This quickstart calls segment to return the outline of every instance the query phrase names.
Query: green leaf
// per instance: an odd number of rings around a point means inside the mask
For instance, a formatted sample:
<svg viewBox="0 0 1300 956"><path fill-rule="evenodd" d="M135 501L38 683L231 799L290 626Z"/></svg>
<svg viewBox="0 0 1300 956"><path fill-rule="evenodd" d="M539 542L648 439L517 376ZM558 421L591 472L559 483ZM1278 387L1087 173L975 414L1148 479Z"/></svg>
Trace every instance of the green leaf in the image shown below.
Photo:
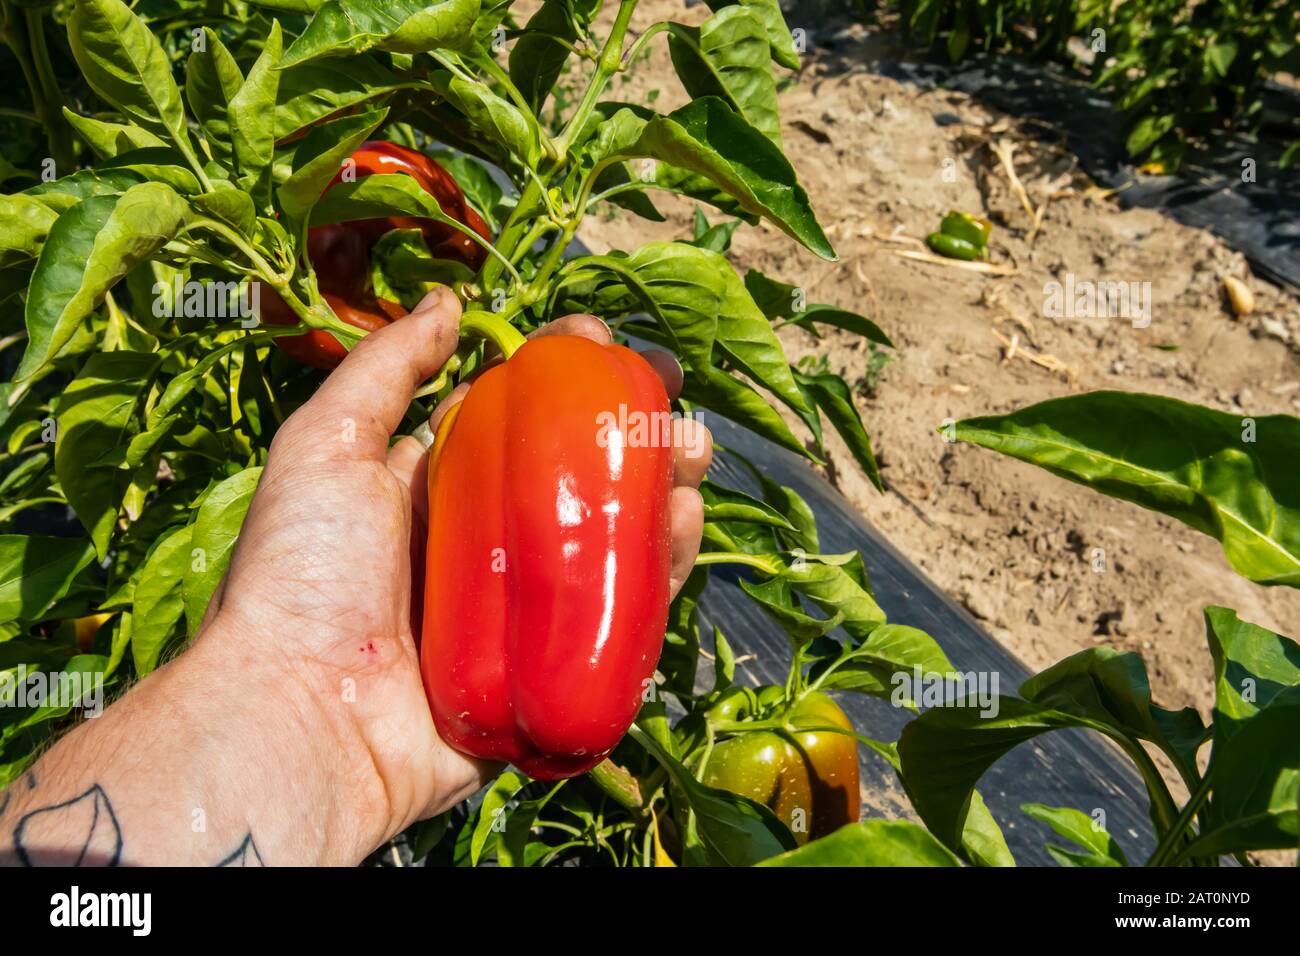
<svg viewBox="0 0 1300 956"><path fill-rule="evenodd" d="M111 159L119 154L137 149L166 146L166 142L148 131L135 126L104 121L76 114L64 106L63 114L67 121L96 154L100 159Z"/></svg>
<svg viewBox="0 0 1300 956"><path fill-rule="evenodd" d="M218 484L205 497L192 526L190 546L191 560L183 576L182 587L184 609L189 635L196 633L203 620L209 603L228 566L248 509L262 472L261 467L253 467L240 472Z"/></svg>
<svg viewBox="0 0 1300 956"><path fill-rule="evenodd" d="M199 182L186 164L183 156L172 147L163 146L134 150L119 154L111 159L103 160L99 168L103 171L127 170L136 174L146 181L167 185L178 194L189 196L199 193L201 188Z"/></svg>
<svg viewBox="0 0 1300 956"><path fill-rule="evenodd" d="M133 599L131 649L137 674L144 677L158 665L163 651L176 633L184 613L182 583L190 562L191 527L179 526L170 530L156 543L136 576Z"/></svg>
<svg viewBox="0 0 1300 956"><path fill-rule="evenodd" d="M351 54L373 49L399 53L419 53L437 49L460 47L470 34L481 9L479 0L393 0L378 4L364 0L327 0L316 11L303 33L286 50L283 63L285 67L324 57Z"/></svg>
<svg viewBox="0 0 1300 956"><path fill-rule="evenodd" d="M1180 852L1182 858L1273 848L1294 849L1300 841L1300 665L1300 646L1295 641L1239 619L1228 608L1206 608L1207 636L1215 665L1216 693L1213 748L1207 773L1212 789L1200 835Z"/></svg>
<svg viewBox="0 0 1300 956"><path fill-rule="evenodd" d="M741 582L742 589L762 607L785 631L795 646L804 646L836 629L844 623L844 614L835 610L829 618L820 619L805 613L799 606L787 581L776 578L763 583Z"/></svg>
<svg viewBox="0 0 1300 956"><path fill-rule="evenodd" d="M278 68L282 46L282 37L278 21L274 21L264 47L239 89L230 100L227 116L240 187L250 194L256 206L260 208L270 204L271 170L274 151L277 95L280 72Z"/></svg>
<svg viewBox="0 0 1300 956"><path fill-rule="evenodd" d="M53 605L67 594L76 576L89 565L95 554L94 546L86 539L63 538L6 534L0 536L0 624L36 622Z"/></svg>
<svg viewBox="0 0 1300 956"><path fill-rule="evenodd" d="M119 195L95 196L82 201L54 222L32 276L26 306L26 320L29 342L14 379L19 381L32 377L58 353L118 279L151 256L175 235L185 217L185 202L169 187L160 183L139 183Z"/></svg>
<svg viewBox="0 0 1300 956"><path fill-rule="evenodd" d="M898 744L900 776L914 808L934 835L949 848L960 848L975 785L989 767L1014 747L1046 731L1087 724L1064 714L1014 698L999 697L997 716L985 717L977 707L940 707L926 711L905 726Z"/></svg>
<svg viewBox="0 0 1300 956"><path fill-rule="evenodd" d="M1300 419L1282 414L1247 419L1160 396L1112 392L1096 392L1047 401L1003 416L968 419L957 424L956 437L1037 465L1059 476L1168 515L1219 540L1232 569L1259 584L1300 586L1300 474L1294 465L1300 458Z"/></svg>
<svg viewBox="0 0 1300 956"><path fill-rule="evenodd" d="M1177 114L1147 115L1140 118L1133 126L1126 140L1127 151L1132 156L1138 156L1150 148L1175 126L1177 119Z"/></svg>
<svg viewBox="0 0 1300 956"><path fill-rule="evenodd" d="M922 827L906 821L867 820L846 825L828 836L810 842L800 848L760 862L760 866L785 867L958 867L961 861Z"/></svg>
<svg viewBox="0 0 1300 956"><path fill-rule="evenodd" d="M545 0L529 19L522 34L512 45L508 61L510 78L535 113L539 113L570 55L568 46L560 42L556 38L572 42L577 39L571 0Z"/></svg>
<svg viewBox="0 0 1300 956"><path fill-rule="evenodd" d="M277 190L279 205L289 219L296 222L305 220L342 164L379 125L386 118L387 110L383 109L328 121L312 128L295 151L292 175Z"/></svg>
<svg viewBox="0 0 1300 956"><path fill-rule="evenodd" d="M885 615L866 586L860 555L853 552L841 555L810 555L778 556L782 566L780 575L794 590L811 600L829 614L839 613L844 616L843 627L853 637L862 640L887 621Z"/></svg>
<svg viewBox="0 0 1300 956"><path fill-rule="evenodd" d="M713 692L717 693L730 687L734 681L735 673L735 654L720 628L715 625L713 632L715 654Z"/></svg>
<svg viewBox="0 0 1300 956"><path fill-rule="evenodd" d="M1116 728L1129 737L1154 743L1167 754L1187 780L1196 774L1196 750L1204 736L1204 728L1195 710L1189 707L1180 712L1167 711L1152 702L1149 681L1141 656L1132 652L1123 653L1107 647L1097 647L1074 654L1025 681L1019 689L1021 696L1030 701Z"/></svg>
<svg viewBox="0 0 1300 956"><path fill-rule="evenodd" d="M758 15L743 6L729 6L721 10L698 27L669 23L669 50L675 70L684 87L692 97L717 96L778 146L782 145L776 86L771 69L771 55L766 27Z"/></svg>
<svg viewBox="0 0 1300 956"><path fill-rule="evenodd" d="M512 811L507 822L504 836L497 843L497 857L499 865L505 867L517 867L529 865L526 859L526 847L531 836L532 829L541 811L564 784L563 780L555 784L541 797L525 801Z"/></svg>
<svg viewBox="0 0 1300 956"><path fill-rule="evenodd" d="M1206 58L1213 70L1220 77L1226 77L1237 55L1238 47L1237 41L1228 39L1209 44L1205 49Z"/></svg>
<svg viewBox="0 0 1300 956"><path fill-rule="evenodd" d="M698 369L686 378L682 393L683 399L708 409L804 457L818 461L794 434L779 413L753 388L725 372L709 367L702 372Z"/></svg>
<svg viewBox="0 0 1300 956"><path fill-rule="evenodd" d="M1094 818L1076 809L1065 807L1054 808L1040 803L1021 804L1021 810L1032 818L1048 825L1059 835L1085 849L1083 853L1067 851L1049 844L1046 848L1062 866L1121 867L1129 865L1124 853L1108 831L1098 827Z"/></svg>
<svg viewBox="0 0 1300 956"><path fill-rule="evenodd" d="M432 84L439 94L464 113L477 133L502 146L524 165L535 168L541 153L541 133L534 118L494 92L482 82L471 82L444 71L440 71L432 76Z"/></svg>
<svg viewBox="0 0 1300 956"><path fill-rule="evenodd" d="M679 593L670 605L664 643L658 666L665 679L662 688L665 692L674 694L684 701L693 696L700 646L698 599L708 581L708 568L700 568L692 571Z"/></svg>
<svg viewBox="0 0 1300 956"><path fill-rule="evenodd" d="M494 233L498 227L496 214L503 197L502 188L493 177L492 173L484 164L464 154L440 151L433 153L433 157L449 172L461 187L467 199L486 220Z"/></svg>
<svg viewBox="0 0 1300 956"><path fill-rule="evenodd" d="M781 65L793 70L800 69L800 57L793 38L782 13L779 0L740 0L740 5L758 17L765 25L773 58ZM722 9L735 0L706 0L707 5L716 12Z"/></svg>
<svg viewBox="0 0 1300 956"><path fill-rule="evenodd" d="M744 277L744 283L759 308L770 318L785 318L815 334L815 326L821 324L845 329L886 347L895 348L894 344L876 324L866 317L831 305L821 304L806 304L803 289L771 278L751 268Z"/></svg>
<svg viewBox="0 0 1300 956"><path fill-rule="evenodd" d="M19 266L29 266L39 255L50 229L58 218L56 213L36 198L22 194L0 195L0 268L9 268Z"/></svg>
<svg viewBox="0 0 1300 956"><path fill-rule="evenodd" d="M697 205L694 216L694 234L689 244L720 254L726 253L730 248L734 234L740 226L744 224L742 220L735 219L710 225L703 212ZM621 166L615 168L626 169Z"/></svg>
<svg viewBox="0 0 1300 956"><path fill-rule="evenodd" d="M781 150L718 97L704 96L665 116L648 115L623 107L598 126L595 141L590 147L593 160L604 163L642 157L662 161L677 169L699 174L730 195L749 213L763 217L825 259L835 259L835 253L815 217L806 193Z"/></svg>
<svg viewBox="0 0 1300 956"><path fill-rule="evenodd" d="M529 781L528 777L513 771L507 771L499 776L486 793L478 811L472 832L470 848L470 864L476 866L498 836L504 829L502 815L507 813L507 805Z"/></svg>
<svg viewBox="0 0 1300 956"><path fill-rule="evenodd" d="M725 287L725 278L718 270L719 257L680 242L653 242L643 246L632 256L597 256L579 260L583 272L596 271L612 275L619 281L601 289L593 306L598 314L613 318L641 307L658 322L661 329L670 336L676 351L688 361L696 378L704 378L712 364L712 354Z"/></svg>
<svg viewBox="0 0 1300 956"><path fill-rule="evenodd" d="M1214 727L1216 738L1225 740L1284 689L1300 684L1300 644L1265 628L1240 620L1233 610L1212 606L1204 610L1208 642L1214 664L1216 691Z"/></svg>
<svg viewBox="0 0 1300 956"><path fill-rule="evenodd" d="M455 287L464 282L472 281L474 272L459 261L432 258L421 228L391 230L383 235L370 250L370 270L372 287L377 298L402 304L406 309L411 309L438 284Z"/></svg>
<svg viewBox="0 0 1300 956"><path fill-rule="evenodd" d="M129 443L129 436L136 423L138 404L159 366L159 355L120 351L94 354L60 397L58 404L55 470L67 500L88 532L100 557L104 557L130 473L120 469Z"/></svg>
<svg viewBox="0 0 1300 956"><path fill-rule="evenodd" d="M993 817L980 793L976 790L972 792L972 799L963 829L960 852L963 858L973 865L991 867L1014 867L1017 863L1007 844L1001 828Z"/></svg>
<svg viewBox="0 0 1300 956"><path fill-rule="evenodd" d="M190 148L180 91L172 76L170 61L160 42L147 25L120 0L78 0L68 23L68 40L73 55L86 81L95 92L137 125L175 144L185 152Z"/></svg>
<svg viewBox="0 0 1300 956"><path fill-rule="evenodd" d="M33 197L58 214L66 213L84 199L96 196L120 194L144 180L139 175L128 170L120 169L105 171L86 169L46 183L40 183L24 191L23 195Z"/></svg>
<svg viewBox="0 0 1300 956"><path fill-rule="evenodd" d="M230 102L238 93L244 82L243 74L233 56L212 29L204 27L204 49L191 52L186 61L186 78L185 93L192 113L199 123L205 139L218 160L229 163L232 157L231 134L229 119Z"/></svg>
<svg viewBox="0 0 1300 956"><path fill-rule="evenodd" d="M345 58L318 60L280 69L276 98L274 138L277 142L294 136L313 124L341 111L386 95L407 85L402 79L370 55L357 55Z"/></svg>
<svg viewBox="0 0 1300 956"><path fill-rule="evenodd" d="M1230 737L1216 738L1208 772L1212 793L1205 810L1205 823L1200 835L1181 851L1177 859L1253 850L1276 849L1295 850L1300 844L1300 684L1277 691L1257 713L1243 722Z"/></svg>
<svg viewBox="0 0 1300 956"><path fill-rule="evenodd" d="M414 177L403 173L383 173L360 177L351 182L338 182L312 207L310 223L315 226L360 219L370 219L391 216L406 216L432 219L462 230L467 228L443 211L436 198L425 190Z"/></svg>
<svg viewBox="0 0 1300 956"><path fill-rule="evenodd" d="M661 765L675 785L681 788L694 814L697 832L713 864L728 866L748 866L795 848L795 840L788 830L767 807L739 795L703 785L651 735L635 725L628 731Z"/></svg>
<svg viewBox="0 0 1300 956"><path fill-rule="evenodd" d="M251 197L247 192L225 181L217 180L213 184L212 190L190 198L191 205L200 213L222 221L236 228L242 235L252 235L256 227L256 211Z"/></svg>
<svg viewBox="0 0 1300 956"><path fill-rule="evenodd" d="M699 487L704 503L705 521L742 521L762 523L793 531L794 527L785 516L767 503L754 498L742 492L720 486L706 479Z"/></svg>
<svg viewBox="0 0 1300 956"><path fill-rule="evenodd" d="M809 672L809 681L824 690L851 690L889 699L897 706L915 708L916 702L910 694L901 693L905 685L896 684L896 675L901 674L911 678L918 667L923 675L946 675L954 673L954 668L936 641L922 630L904 625L885 623L872 629L861 643L818 661Z"/></svg>
<svg viewBox="0 0 1300 956"><path fill-rule="evenodd" d="M807 392L818 408L825 413L850 450L859 465L878 490L884 492L884 486L868 435L854 403L852 394L847 384L837 375L829 373L811 375L795 372L793 377Z"/></svg>

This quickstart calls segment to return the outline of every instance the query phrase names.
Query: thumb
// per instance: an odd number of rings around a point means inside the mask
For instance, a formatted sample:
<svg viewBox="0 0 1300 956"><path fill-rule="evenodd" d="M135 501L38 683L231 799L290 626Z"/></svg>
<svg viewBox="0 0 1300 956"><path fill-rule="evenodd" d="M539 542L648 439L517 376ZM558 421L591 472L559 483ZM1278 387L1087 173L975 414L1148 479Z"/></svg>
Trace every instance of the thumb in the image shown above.
<svg viewBox="0 0 1300 956"><path fill-rule="evenodd" d="M285 421L276 438L276 444L293 445L295 461L347 458L364 458L385 461L390 437L398 427L419 384L436 372L453 354L457 346L461 305L450 289L441 286L425 296L409 315L365 337L328 377L314 396ZM348 441L338 441L341 434L347 434Z"/></svg>

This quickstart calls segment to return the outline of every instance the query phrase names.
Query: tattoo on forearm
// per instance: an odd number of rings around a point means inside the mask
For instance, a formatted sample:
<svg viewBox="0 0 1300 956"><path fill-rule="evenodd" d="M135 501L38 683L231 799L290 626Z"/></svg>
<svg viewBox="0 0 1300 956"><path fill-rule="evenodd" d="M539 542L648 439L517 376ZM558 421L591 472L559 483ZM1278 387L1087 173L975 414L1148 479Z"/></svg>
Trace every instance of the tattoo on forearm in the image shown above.
<svg viewBox="0 0 1300 956"><path fill-rule="evenodd" d="M264 867L265 865L260 855L250 832L246 836L238 848L222 861L216 865L220 867Z"/></svg>
<svg viewBox="0 0 1300 956"><path fill-rule="evenodd" d="M13 832L13 842L20 862L27 866L116 866L120 863L123 841L120 825L108 796L99 784L94 784L82 794L64 802L30 811L19 820ZM68 845L70 833L80 842L80 849ZM35 788L35 776L29 775L29 789Z"/></svg>
<svg viewBox="0 0 1300 956"><path fill-rule="evenodd" d="M119 866L122 862L123 838L121 826L111 800L101 785L94 784L73 799L31 810L22 815L12 830L13 848L16 859L0 849L0 863L6 859L24 866ZM233 851L215 866L221 867L265 867L264 863L250 830ZM4 815L11 803L15 784L0 793L0 816ZM29 792L36 787L36 777L28 773L26 779Z"/></svg>

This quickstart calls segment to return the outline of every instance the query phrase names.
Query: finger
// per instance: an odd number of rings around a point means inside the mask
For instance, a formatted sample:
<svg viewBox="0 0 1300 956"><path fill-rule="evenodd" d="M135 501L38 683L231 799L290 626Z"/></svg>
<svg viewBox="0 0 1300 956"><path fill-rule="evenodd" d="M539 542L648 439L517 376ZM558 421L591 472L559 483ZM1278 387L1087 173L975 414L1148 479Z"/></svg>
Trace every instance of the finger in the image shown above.
<svg viewBox="0 0 1300 956"><path fill-rule="evenodd" d="M462 382L453 389L438 405L431 414L429 423L431 434L436 435L439 424L451 408L464 399L469 390L470 382Z"/></svg>
<svg viewBox="0 0 1300 956"><path fill-rule="evenodd" d="M613 340L612 332L606 323L592 314L579 313L568 315L553 321L529 334L528 338L538 338L553 335L569 335L585 337L602 344L610 344Z"/></svg>
<svg viewBox="0 0 1300 956"><path fill-rule="evenodd" d="M684 376L682 368L675 356L668 352L656 349L651 349L640 354L661 378L670 401L674 400L680 394L684 380Z"/></svg>
<svg viewBox="0 0 1300 956"><path fill-rule="evenodd" d="M671 542L671 564L670 579L671 595L675 597L692 571L699 549L704 521L703 499L696 487L679 487L673 489L670 500Z"/></svg>
<svg viewBox="0 0 1300 956"><path fill-rule="evenodd" d="M673 428L674 468L674 485L697 488L705 476L710 465L713 448L713 439L707 427L696 419L674 419Z"/></svg>
<svg viewBox="0 0 1300 956"><path fill-rule="evenodd" d="M401 421L419 384L443 365L456 349L461 306L452 291L442 286L425 297L411 314L365 337L323 383L314 396L285 422L276 438L276 446L293 446L293 453L284 457L296 462L330 460L342 457L385 461L389 439Z"/></svg>
<svg viewBox="0 0 1300 956"><path fill-rule="evenodd" d="M424 444L414 437L406 436L393 445L388 454L388 467L408 491L413 511L421 523L427 524L427 477L428 455Z"/></svg>

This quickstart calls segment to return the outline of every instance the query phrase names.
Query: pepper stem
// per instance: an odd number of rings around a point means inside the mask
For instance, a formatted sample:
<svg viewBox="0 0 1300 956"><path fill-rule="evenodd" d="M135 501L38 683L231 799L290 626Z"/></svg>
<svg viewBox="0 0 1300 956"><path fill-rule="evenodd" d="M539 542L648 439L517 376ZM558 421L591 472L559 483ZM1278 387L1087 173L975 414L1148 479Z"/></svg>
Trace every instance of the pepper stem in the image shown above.
<svg viewBox="0 0 1300 956"><path fill-rule="evenodd" d="M460 334L477 336L490 342L496 346L505 358L509 359L527 339L520 331L496 314L478 310L470 310L463 313L460 324Z"/></svg>

